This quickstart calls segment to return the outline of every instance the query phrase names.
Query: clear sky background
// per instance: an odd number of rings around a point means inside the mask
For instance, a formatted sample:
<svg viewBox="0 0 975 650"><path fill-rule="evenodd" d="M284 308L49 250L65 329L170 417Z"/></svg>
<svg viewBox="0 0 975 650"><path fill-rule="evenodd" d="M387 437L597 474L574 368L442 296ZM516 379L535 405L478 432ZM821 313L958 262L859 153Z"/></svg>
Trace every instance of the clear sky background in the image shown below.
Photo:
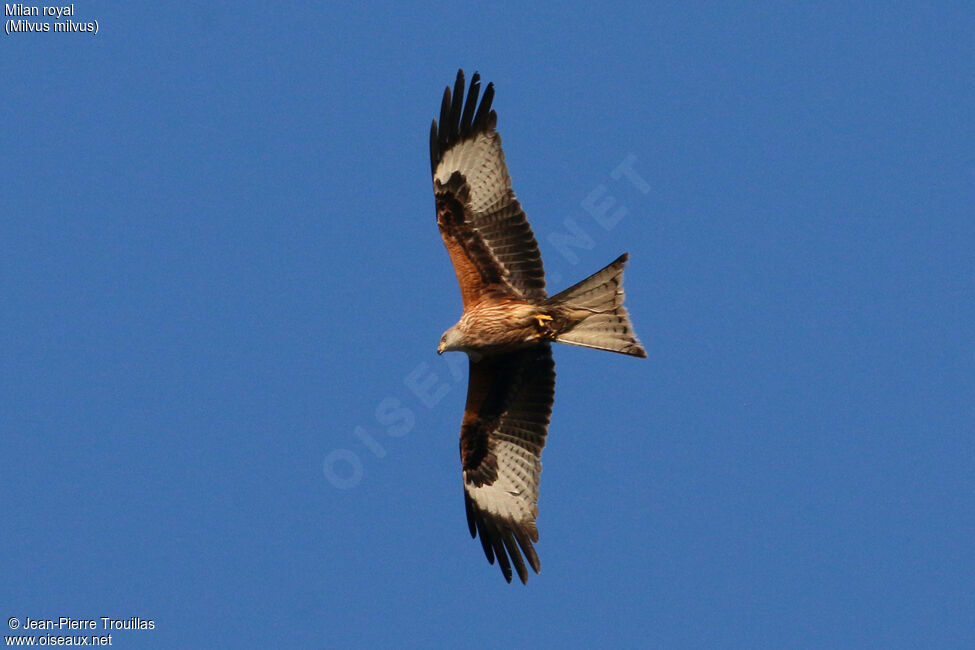
<svg viewBox="0 0 975 650"><path fill-rule="evenodd" d="M975 640L975 20L969 3L818 3L814 6L560 3L532 9L494 3L255 6L233 1L196 4L78 2L74 21L99 20L99 34L0 34L2 185L0 196L0 611L1 617L154 619L153 632L115 632L113 647L422 647L445 646L729 648L974 647ZM539 523L542 572L526 585L506 583L466 531L457 443L466 382L464 357L434 354L439 336L461 314L458 288L435 225L428 158L428 127L458 66L496 83L499 124L514 185L539 240L553 291L566 287L628 250L627 303L649 360L558 346L556 403L543 463Z"/></svg>

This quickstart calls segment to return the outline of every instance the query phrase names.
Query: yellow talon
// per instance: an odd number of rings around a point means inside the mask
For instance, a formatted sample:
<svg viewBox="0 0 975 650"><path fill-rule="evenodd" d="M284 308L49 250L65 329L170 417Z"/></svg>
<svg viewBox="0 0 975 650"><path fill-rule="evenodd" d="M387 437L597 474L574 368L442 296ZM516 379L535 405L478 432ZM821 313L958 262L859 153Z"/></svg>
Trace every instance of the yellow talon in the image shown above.
<svg viewBox="0 0 975 650"><path fill-rule="evenodd" d="M538 321L538 326L541 328L545 327L545 323L548 321L552 321L554 319L550 316L545 314L538 314L533 317Z"/></svg>

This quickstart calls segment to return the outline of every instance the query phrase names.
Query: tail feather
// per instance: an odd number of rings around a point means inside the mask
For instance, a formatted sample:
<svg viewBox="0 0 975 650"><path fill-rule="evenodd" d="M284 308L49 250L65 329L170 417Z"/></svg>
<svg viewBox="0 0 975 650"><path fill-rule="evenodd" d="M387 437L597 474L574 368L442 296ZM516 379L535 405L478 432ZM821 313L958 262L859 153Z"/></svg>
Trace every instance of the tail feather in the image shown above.
<svg viewBox="0 0 975 650"><path fill-rule="evenodd" d="M622 284L623 269L629 255L625 253L609 265L582 281L548 299L545 304L554 308L555 312L562 316L555 340L564 343L616 352L646 358L646 352L636 336L623 303L624 295Z"/></svg>

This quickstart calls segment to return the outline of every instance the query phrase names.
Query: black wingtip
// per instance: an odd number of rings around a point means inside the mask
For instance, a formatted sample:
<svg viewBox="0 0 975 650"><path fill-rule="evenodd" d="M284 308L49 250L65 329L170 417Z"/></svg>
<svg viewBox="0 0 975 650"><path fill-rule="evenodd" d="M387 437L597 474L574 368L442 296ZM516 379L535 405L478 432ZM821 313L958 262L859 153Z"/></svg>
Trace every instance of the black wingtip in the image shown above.
<svg viewBox="0 0 975 650"><path fill-rule="evenodd" d="M460 137L468 137L471 133L474 114L480 87L480 76L476 71L471 79L469 90L463 113L460 122Z"/></svg>
<svg viewBox="0 0 975 650"><path fill-rule="evenodd" d="M502 540L508 556L511 560L523 584L527 584L528 574L525 564L517 547L511 530L504 530L502 533Z"/></svg>
<svg viewBox="0 0 975 650"><path fill-rule="evenodd" d="M436 119L433 119L431 128L430 139L430 151L431 169L432 173L435 172L436 163L434 162L440 159L438 142L437 123Z"/></svg>
<svg viewBox="0 0 975 650"><path fill-rule="evenodd" d="M537 542L538 538L537 529L533 528L529 530L522 528L515 528L514 535L517 542L529 564L536 574L540 573L540 562L537 554L532 544L532 541ZM527 571L524 581L527 583Z"/></svg>
<svg viewBox="0 0 975 650"><path fill-rule="evenodd" d="M489 121L494 113L491 109L491 106L495 92L493 82L490 82L486 87L475 115L473 119L473 132L476 133L492 128L493 124L489 126ZM496 125L496 115L494 115L494 125Z"/></svg>
<svg viewBox="0 0 975 650"><path fill-rule="evenodd" d="M499 566L505 578L506 582L511 583L512 575L511 566L500 535L495 535L493 542L495 555L498 560Z"/></svg>
<svg viewBox="0 0 975 650"><path fill-rule="evenodd" d="M477 506L465 490L465 505L469 527L472 537L479 538L485 556L492 566L496 560L506 582L511 583L513 578L512 563L522 584L527 585L529 576L528 566L532 568L536 574L540 572L540 562L531 541L538 542L538 534L534 524L521 525L509 520L502 520L491 517L478 510Z"/></svg>
<svg viewBox="0 0 975 650"><path fill-rule="evenodd" d="M460 130L462 105L464 100L464 96L465 82L463 70L459 68L450 106L447 141L456 141Z"/></svg>
<svg viewBox="0 0 975 650"><path fill-rule="evenodd" d="M449 86L445 87L440 109L439 122L434 119L434 129L431 135L431 170L435 171L445 152L458 142L482 132L495 128L497 120L496 113L491 109L494 93L493 83L488 84L478 105L478 97L480 90L480 75L476 72L472 75L465 102L465 78L463 69L458 69L453 89Z"/></svg>
<svg viewBox="0 0 975 650"><path fill-rule="evenodd" d="M464 492L465 504L465 508L469 530L472 539L476 538L477 534L476 519L476 514L472 500L466 490Z"/></svg>

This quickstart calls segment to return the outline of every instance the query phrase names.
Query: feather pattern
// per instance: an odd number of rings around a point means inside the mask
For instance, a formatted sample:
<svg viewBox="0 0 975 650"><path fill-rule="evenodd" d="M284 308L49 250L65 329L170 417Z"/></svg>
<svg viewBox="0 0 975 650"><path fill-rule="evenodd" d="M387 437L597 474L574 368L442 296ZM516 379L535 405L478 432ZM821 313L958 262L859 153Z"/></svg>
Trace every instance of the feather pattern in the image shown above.
<svg viewBox="0 0 975 650"><path fill-rule="evenodd" d="M493 564L496 559L507 581L512 581L512 562L522 582L527 583L528 573L522 554L536 574L541 568L532 543L538 541L536 522L542 451L554 399L555 373L550 344L544 343L521 351L485 357L477 361L471 361L467 403L461 431L460 446L468 523L472 537L479 536L487 559Z"/></svg>
<svg viewBox="0 0 975 650"><path fill-rule="evenodd" d="M537 243L523 211L513 192L496 126L497 116L491 108L494 93L493 84L488 84L478 106L480 79L477 73L473 75L467 97L464 102L465 81L463 71L459 71L453 92L447 87L442 100L439 126L435 119L431 129L430 151L438 218L438 226L455 268L465 306L487 294L505 292L527 300L542 300L546 297L543 265Z"/></svg>

